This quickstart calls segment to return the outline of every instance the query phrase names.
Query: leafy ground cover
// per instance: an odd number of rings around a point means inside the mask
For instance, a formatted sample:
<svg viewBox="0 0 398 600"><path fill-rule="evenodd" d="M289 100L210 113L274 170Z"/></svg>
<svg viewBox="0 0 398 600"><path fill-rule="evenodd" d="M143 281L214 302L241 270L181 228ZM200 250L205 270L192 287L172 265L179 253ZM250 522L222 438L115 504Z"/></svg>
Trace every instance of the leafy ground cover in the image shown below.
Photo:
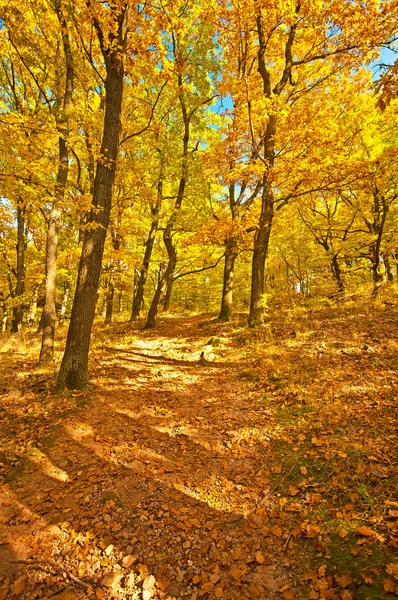
<svg viewBox="0 0 398 600"><path fill-rule="evenodd" d="M91 358L92 383L85 392L51 394L54 373L36 364L39 339L33 332L20 338L3 336L1 394L0 599L154 598L225 599L349 599L395 598L398 590L397 532L396 421L398 324L394 302L368 306L364 304L276 310L269 315L270 325L259 330L246 330L243 317L224 325L204 316L166 317L156 331L141 331L120 322L111 328L97 327Z"/></svg>

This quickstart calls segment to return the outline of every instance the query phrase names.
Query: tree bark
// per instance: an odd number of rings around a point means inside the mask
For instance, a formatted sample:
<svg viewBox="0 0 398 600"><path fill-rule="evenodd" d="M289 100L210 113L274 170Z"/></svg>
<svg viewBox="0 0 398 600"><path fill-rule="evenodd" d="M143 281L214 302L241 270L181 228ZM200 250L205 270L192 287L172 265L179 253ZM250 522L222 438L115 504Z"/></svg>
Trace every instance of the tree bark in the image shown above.
<svg viewBox="0 0 398 600"><path fill-rule="evenodd" d="M238 255L237 248L237 240L232 236L227 239L225 256L223 286L221 308L218 319L222 321L229 321L232 313L233 301L234 268L236 259Z"/></svg>
<svg viewBox="0 0 398 600"><path fill-rule="evenodd" d="M105 320L105 324L111 324L113 315L114 293L114 288L113 273L110 273L108 283L106 297L106 307Z"/></svg>
<svg viewBox="0 0 398 600"><path fill-rule="evenodd" d="M21 328L23 316L23 305L20 299L24 292L25 280L25 207L17 206L17 226L16 265L15 275L16 279L15 291L13 299L14 303L13 310L13 316L11 330L12 333L18 333Z"/></svg>
<svg viewBox="0 0 398 600"><path fill-rule="evenodd" d="M159 225L159 219L163 196L164 159L162 154L159 150L160 158L160 170L157 188L157 197L156 204L151 209L152 217L152 221L150 230L146 244L142 266L139 275L136 291L134 297L130 322L138 318L139 318L143 300L145 286L153 249Z"/></svg>
<svg viewBox="0 0 398 600"><path fill-rule="evenodd" d="M40 356L40 361L53 361L56 317L56 283L58 236L62 212L61 205L64 198L68 176L68 166L69 154L67 142L68 138L68 122L69 112L72 105L74 78L73 60L67 27L60 0L55 0L55 7L61 31L63 47L66 64L66 75L63 105L57 116L57 128L59 133L58 144L59 156L55 195L53 206L48 219L46 255L45 301L43 311L43 332Z"/></svg>
<svg viewBox="0 0 398 600"><path fill-rule="evenodd" d="M120 124L123 95L124 69L123 25L125 14L125 7L115 17L116 33L108 32L109 44L105 43L104 34L96 17L92 17L100 44L106 67L105 94L105 110L100 157L97 163L90 220L90 226L85 231L72 310L65 351L59 373L57 386L60 390L66 386L70 389L82 389L88 381L88 357L98 291L105 240L110 218L112 195L119 145Z"/></svg>
<svg viewBox="0 0 398 600"><path fill-rule="evenodd" d="M258 227L255 233L254 239L252 263L251 292L250 300L249 327L255 327L264 323L264 289L265 282L264 280L265 266L274 213L273 206L273 196L271 188L267 181L264 181L264 185L262 195L262 207Z"/></svg>
<svg viewBox="0 0 398 600"><path fill-rule="evenodd" d="M344 292L345 290L345 285L337 254L333 254L331 260L331 271L334 278L338 286L340 292Z"/></svg>
<svg viewBox="0 0 398 600"><path fill-rule="evenodd" d="M164 298L163 306L163 310L166 312L169 311L172 292L172 290L174 282L174 278L172 277L169 281L166 290Z"/></svg>
<svg viewBox="0 0 398 600"><path fill-rule="evenodd" d="M391 266L389 254L384 252L383 256L382 256L388 281L391 282L395 279L394 278Z"/></svg>

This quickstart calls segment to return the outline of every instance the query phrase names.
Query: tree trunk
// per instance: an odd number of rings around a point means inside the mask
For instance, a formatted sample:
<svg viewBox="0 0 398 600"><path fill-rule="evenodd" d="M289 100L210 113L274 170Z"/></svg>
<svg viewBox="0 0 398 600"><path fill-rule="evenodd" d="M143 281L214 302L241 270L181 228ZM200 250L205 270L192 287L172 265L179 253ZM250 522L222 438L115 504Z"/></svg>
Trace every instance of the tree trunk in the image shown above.
<svg viewBox="0 0 398 600"><path fill-rule="evenodd" d="M254 237L254 242L252 264L251 291L249 319L249 327L255 327L264 323L263 315L264 311L263 300L264 302L264 283L265 263L267 255L270 236L273 219L273 195L269 184L265 181L262 196L262 208L257 231Z"/></svg>
<svg viewBox="0 0 398 600"><path fill-rule="evenodd" d="M331 260L331 271L333 276L337 283L340 292L344 292L345 288L344 280L342 274L342 273L339 262L338 261L338 255L334 254L333 253Z"/></svg>
<svg viewBox="0 0 398 600"><path fill-rule="evenodd" d="M61 306L59 322L61 326L64 323L67 306L67 305L69 301L71 288L71 282L69 278L64 282L64 293L62 302Z"/></svg>
<svg viewBox="0 0 398 600"><path fill-rule="evenodd" d="M114 293L114 285L113 276L112 272L109 276L107 291L106 296L106 307L105 320L105 324L111 324L113 315Z"/></svg>
<svg viewBox="0 0 398 600"><path fill-rule="evenodd" d="M43 332L40 356L40 361L53 361L56 317L56 280L58 237L61 215L61 205L64 198L68 176L68 164L69 154L67 142L68 138L68 117L72 104L74 73L72 56L67 26L63 13L60 0L56 0L55 7L60 27L66 64L66 73L64 97L62 109L60 108L57 117L57 128L59 133L58 144L59 156L55 195L52 209L48 219L46 255L45 301L43 311Z"/></svg>
<svg viewBox="0 0 398 600"><path fill-rule="evenodd" d="M7 329L8 313L7 307L5 303L5 301L2 305L2 318L1 323L2 323L1 327L2 333L5 333Z"/></svg>
<svg viewBox="0 0 398 600"><path fill-rule="evenodd" d="M123 10L117 17L117 31L113 42L109 41L109 47L105 45L105 38L99 22L94 16L94 24L106 65L105 97L105 110L100 157L97 164L93 195L92 208L90 215L90 226L85 231L71 316L65 350L58 378L57 388L79 389L84 387L88 380L88 357L98 291L105 240L110 218L112 195L119 145L120 124L123 95L124 67L123 62L123 24L125 14Z"/></svg>
<svg viewBox="0 0 398 600"><path fill-rule="evenodd" d="M388 282L392 282L394 278L391 266L389 255L388 253L384 253L382 259L383 257L383 260L387 277Z"/></svg>
<svg viewBox="0 0 398 600"><path fill-rule="evenodd" d="M139 318L144 295L144 291L152 253L159 225L159 218L163 197L164 158L161 152L159 150L160 160L160 170L157 188L157 197L156 204L151 207L152 221L150 230L146 244L142 266L139 275L138 282L134 297L130 322L138 318Z"/></svg>
<svg viewBox="0 0 398 600"><path fill-rule="evenodd" d="M237 250L237 243L235 237L229 237L227 240L226 247L224 269L223 289L221 307L220 313L218 319L224 321L229 321L231 316L233 303L233 285L235 261L238 255Z"/></svg>
<svg viewBox="0 0 398 600"><path fill-rule="evenodd" d="M170 306L171 297L173 285L174 283L174 278L172 277L169 281L167 285L165 296L164 295L163 309L166 313L169 310Z"/></svg>
<svg viewBox="0 0 398 600"><path fill-rule="evenodd" d="M15 274L16 278L16 281L14 297L13 316L11 330L12 333L18 333L21 328L23 316L23 303L20 299L24 292L25 278L25 217L25 207L17 206L17 234L16 257L17 257Z"/></svg>
<svg viewBox="0 0 398 600"><path fill-rule="evenodd" d="M40 357L40 361L52 361L53 357L55 333L56 315L56 268L58 240L58 234L61 216L61 211L54 201L54 205L49 217L47 231L46 264L45 299L42 316L43 331ZM64 168L67 170L67 158Z"/></svg>
<svg viewBox="0 0 398 600"><path fill-rule="evenodd" d="M155 327L158 313L159 307L165 296L168 286L172 280L177 262L177 256L171 237L174 220L173 216L171 217L163 235L163 240L168 253L168 263L165 271L160 279L149 310L145 329L147 329Z"/></svg>
<svg viewBox="0 0 398 600"><path fill-rule="evenodd" d="M375 207L374 211L376 216L374 223L374 232L377 237L371 248L371 258L372 264L371 266L373 278L373 287L372 296L373 298L377 297L379 291L384 277L380 271L381 255L381 244L388 211L388 206L383 196L379 194L378 190L377 188L374 195Z"/></svg>
<svg viewBox="0 0 398 600"><path fill-rule="evenodd" d="M39 286L35 285L32 296L30 304L29 309L27 320L27 325L32 325L34 322L37 308L38 294L38 290Z"/></svg>

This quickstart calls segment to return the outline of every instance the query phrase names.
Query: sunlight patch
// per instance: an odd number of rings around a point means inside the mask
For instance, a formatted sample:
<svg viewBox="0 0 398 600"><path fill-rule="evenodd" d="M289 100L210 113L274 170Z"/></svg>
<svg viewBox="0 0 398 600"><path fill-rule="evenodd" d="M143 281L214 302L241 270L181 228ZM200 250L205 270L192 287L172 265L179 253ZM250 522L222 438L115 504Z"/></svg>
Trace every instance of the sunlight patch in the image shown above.
<svg viewBox="0 0 398 600"><path fill-rule="evenodd" d="M52 463L48 457L42 452L37 448L32 448L29 454L30 460L39 466L45 475L59 481L65 482L69 480L69 477L67 473Z"/></svg>
<svg viewBox="0 0 398 600"><path fill-rule="evenodd" d="M91 426L84 423L68 423L64 425L67 432L74 440L79 441L90 437L94 437L95 433Z"/></svg>

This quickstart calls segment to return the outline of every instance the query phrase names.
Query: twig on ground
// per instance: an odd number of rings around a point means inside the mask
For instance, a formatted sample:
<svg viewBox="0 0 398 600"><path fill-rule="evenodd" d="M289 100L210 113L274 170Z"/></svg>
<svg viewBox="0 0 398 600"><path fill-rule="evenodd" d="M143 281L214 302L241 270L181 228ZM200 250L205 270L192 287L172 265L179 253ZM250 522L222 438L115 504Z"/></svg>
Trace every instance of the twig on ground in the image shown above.
<svg viewBox="0 0 398 600"><path fill-rule="evenodd" d="M72 581L81 587L85 588L85 589L89 587L89 584L88 584L72 574L69 570L53 561L45 560L13 560L8 561L15 564L36 565L42 564L45 565L49 565L55 568L60 571L64 574Z"/></svg>

